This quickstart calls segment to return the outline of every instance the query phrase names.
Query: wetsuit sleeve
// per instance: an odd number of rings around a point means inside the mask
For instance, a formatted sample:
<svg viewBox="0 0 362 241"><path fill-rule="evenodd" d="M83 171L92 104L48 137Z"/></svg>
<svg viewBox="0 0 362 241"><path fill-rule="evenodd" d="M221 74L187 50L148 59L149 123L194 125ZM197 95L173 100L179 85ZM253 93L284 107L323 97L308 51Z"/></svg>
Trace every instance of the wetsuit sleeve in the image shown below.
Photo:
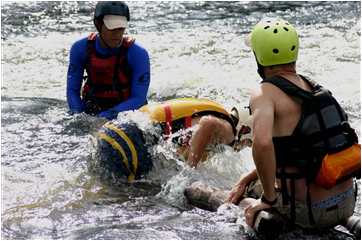
<svg viewBox="0 0 362 241"><path fill-rule="evenodd" d="M131 86L131 93L130 98L123 102L108 110L102 112L98 115L104 118L111 119L116 118L119 112L130 110L134 110L139 108L147 103L147 95L150 83L150 62L148 53L145 49L135 43L128 51L128 62L130 66L132 71Z"/></svg>
<svg viewBox="0 0 362 241"><path fill-rule="evenodd" d="M80 96L81 88L83 77L85 67L86 57L87 39L85 38L74 43L70 50L70 54L68 70L67 75L67 90L66 92L68 105L71 112L79 113L84 111L84 104Z"/></svg>

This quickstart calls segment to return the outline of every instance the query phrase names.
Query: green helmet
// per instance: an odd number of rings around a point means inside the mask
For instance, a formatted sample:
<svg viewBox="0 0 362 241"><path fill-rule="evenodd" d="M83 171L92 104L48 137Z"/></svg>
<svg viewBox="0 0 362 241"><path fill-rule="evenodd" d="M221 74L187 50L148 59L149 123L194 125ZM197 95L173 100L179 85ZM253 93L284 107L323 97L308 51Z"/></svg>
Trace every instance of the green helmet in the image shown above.
<svg viewBox="0 0 362 241"><path fill-rule="evenodd" d="M293 26L286 21L279 19L275 20L263 20L256 25L253 29L250 36L250 42L258 63L262 66L270 66L291 63L297 60L299 45L298 35L296 31Z"/></svg>

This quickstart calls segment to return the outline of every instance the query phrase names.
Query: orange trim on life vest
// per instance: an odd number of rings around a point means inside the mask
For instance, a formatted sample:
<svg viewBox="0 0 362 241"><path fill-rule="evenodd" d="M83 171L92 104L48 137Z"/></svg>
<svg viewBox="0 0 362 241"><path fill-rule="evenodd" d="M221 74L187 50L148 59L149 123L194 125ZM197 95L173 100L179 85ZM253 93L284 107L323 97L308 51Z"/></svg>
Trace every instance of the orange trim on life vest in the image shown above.
<svg viewBox="0 0 362 241"><path fill-rule="evenodd" d="M123 38L123 42L122 43L123 47L127 48L131 47L134 42L135 42L135 38L127 36Z"/></svg>
<svg viewBox="0 0 362 241"><path fill-rule="evenodd" d="M88 39L88 40L92 41L96 39L97 34L93 32L89 34Z"/></svg>

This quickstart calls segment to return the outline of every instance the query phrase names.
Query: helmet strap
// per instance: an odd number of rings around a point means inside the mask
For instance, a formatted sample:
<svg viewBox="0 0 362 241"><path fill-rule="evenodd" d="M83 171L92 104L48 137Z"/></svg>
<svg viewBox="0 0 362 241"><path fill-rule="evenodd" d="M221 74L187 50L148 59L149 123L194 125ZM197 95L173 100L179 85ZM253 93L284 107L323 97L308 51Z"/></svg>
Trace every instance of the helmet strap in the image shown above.
<svg viewBox="0 0 362 241"><path fill-rule="evenodd" d="M93 21L96 28L99 33L101 32L101 27L103 24L103 20L98 18L99 19L95 18L94 19Z"/></svg>
<svg viewBox="0 0 362 241"><path fill-rule="evenodd" d="M100 31L99 36L100 38L103 43L107 48L111 49L111 48L106 42L103 38L101 33Z"/></svg>
<svg viewBox="0 0 362 241"><path fill-rule="evenodd" d="M265 76L264 67L257 62L258 69L257 70L258 73L263 80L265 79Z"/></svg>
<svg viewBox="0 0 362 241"><path fill-rule="evenodd" d="M265 78L264 67L261 65L259 63L256 56L255 52L253 50L254 55L257 65L258 69L257 67L257 71L260 76L264 81Z"/></svg>

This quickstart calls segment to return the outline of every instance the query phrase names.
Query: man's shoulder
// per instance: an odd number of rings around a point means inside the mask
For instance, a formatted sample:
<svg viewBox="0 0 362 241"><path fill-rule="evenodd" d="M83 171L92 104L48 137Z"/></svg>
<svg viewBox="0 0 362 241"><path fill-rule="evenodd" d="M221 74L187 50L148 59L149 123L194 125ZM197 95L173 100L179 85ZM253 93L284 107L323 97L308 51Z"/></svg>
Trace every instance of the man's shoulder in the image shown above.
<svg viewBox="0 0 362 241"><path fill-rule="evenodd" d="M79 64L84 62L86 58L87 48L87 37L86 37L79 39L72 44L70 51L70 58L72 62L75 62Z"/></svg>
<svg viewBox="0 0 362 241"><path fill-rule="evenodd" d="M75 41L72 46L72 49L81 49L86 48L88 39L88 37L82 37L82 38Z"/></svg>
<svg viewBox="0 0 362 241"><path fill-rule="evenodd" d="M264 95L268 95L270 94L274 95L282 92L282 91L279 87L274 84L270 82L262 82L260 86L261 93Z"/></svg>
<svg viewBox="0 0 362 241"><path fill-rule="evenodd" d="M128 50L128 56L129 64L132 65L138 65L141 63L149 63L149 55L147 51L141 44L136 41L132 44Z"/></svg>
<svg viewBox="0 0 362 241"><path fill-rule="evenodd" d="M264 82L266 83L261 83L259 87L252 90L251 92L250 101L251 103L258 102L272 101L279 97L281 93L280 92L277 87L270 83Z"/></svg>
<svg viewBox="0 0 362 241"><path fill-rule="evenodd" d="M129 52L132 53L148 53L146 49L143 46L143 45L136 40L135 40L131 46L130 45Z"/></svg>

